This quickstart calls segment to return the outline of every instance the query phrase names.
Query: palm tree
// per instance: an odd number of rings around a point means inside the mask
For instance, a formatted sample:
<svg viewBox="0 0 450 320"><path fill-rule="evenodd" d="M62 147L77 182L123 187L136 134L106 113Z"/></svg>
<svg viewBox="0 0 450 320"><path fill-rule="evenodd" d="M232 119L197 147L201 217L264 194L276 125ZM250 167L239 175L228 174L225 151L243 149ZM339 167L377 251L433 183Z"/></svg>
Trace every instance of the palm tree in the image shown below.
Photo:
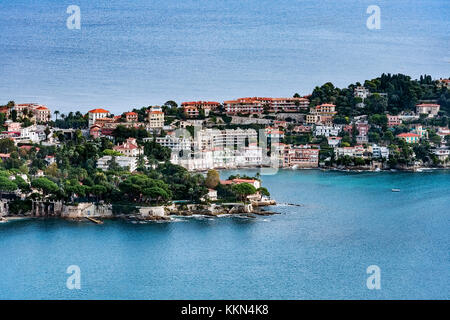
<svg viewBox="0 0 450 320"><path fill-rule="evenodd" d="M58 119L58 115L61 113L57 110L55 110L54 113L56 117L56 122Z"/></svg>

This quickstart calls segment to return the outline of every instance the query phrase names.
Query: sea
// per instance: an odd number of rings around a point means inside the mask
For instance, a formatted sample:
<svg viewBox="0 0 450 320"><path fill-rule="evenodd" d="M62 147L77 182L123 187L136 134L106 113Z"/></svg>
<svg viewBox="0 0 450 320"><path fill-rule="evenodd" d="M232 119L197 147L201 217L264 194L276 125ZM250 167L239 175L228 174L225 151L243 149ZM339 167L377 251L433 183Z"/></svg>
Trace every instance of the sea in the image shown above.
<svg viewBox="0 0 450 320"><path fill-rule="evenodd" d="M94 108L105 108L116 114L135 108L159 105L173 99L179 104L183 101L211 100L221 102L241 97L290 97L295 93L308 96L316 86L329 82L339 87L377 77L384 73L402 73L417 78L426 73L436 78L448 77L450 69L450 4L448 0L338 0L135 0L131 1L107 0L0 0L0 105L12 100L18 103L36 102L66 114L71 111L85 112ZM372 29L374 19L379 17L379 29ZM79 11L79 29L77 29L75 15Z"/></svg>
<svg viewBox="0 0 450 320"><path fill-rule="evenodd" d="M308 170L279 170L275 175L261 175L263 186L267 187L278 204L269 208L278 214L253 218L240 216L204 217L177 217L171 222L132 223L123 221L106 221L101 226L88 222L73 222L55 219L40 220L32 219L0 223L0 299L450 299L450 277L450 171L434 171L419 173L395 172L361 173ZM221 171L221 177L225 178L232 174L255 175L257 170Z"/></svg>

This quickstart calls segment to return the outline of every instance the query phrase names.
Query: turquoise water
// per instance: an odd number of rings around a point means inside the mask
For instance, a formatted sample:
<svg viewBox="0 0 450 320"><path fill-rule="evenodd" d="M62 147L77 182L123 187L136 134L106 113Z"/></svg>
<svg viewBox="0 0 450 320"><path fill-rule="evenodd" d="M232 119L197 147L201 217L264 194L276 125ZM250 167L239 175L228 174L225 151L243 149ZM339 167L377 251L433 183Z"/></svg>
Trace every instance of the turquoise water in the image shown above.
<svg viewBox="0 0 450 320"><path fill-rule="evenodd" d="M296 92L306 95L311 93L314 87L329 81L340 87L376 77L383 73L404 73L416 78L425 73L438 77L448 77L450 56L449 26L450 6L448 0L412 0L408 1L376 0L276 0L132 0L79 0L75 1L39 0L1 0L0 8L0 105L12 99L21 102L39 102L64 112L79 110L85 112L95 107L104 107L117 114L130 108L161 104L170 99L177 101L207 100L222 101L244 96L291 96ZM66 29L67 8L71 4L79 5L81 12L81 30ZM375 4L381 8L381 30L370 30L366 27L367 7Z"/></svg>
<svg viewBox="0 0 450 320"><path fill-rule="evenodd" d="M170 223L133 224L116 221L108 221L102 225L54 220L40 221L20 221L0 225L0 299L22 298L29 299L67 298L72 299L306 299L423 299L427 298L448 299L450 286L449 234L450 172L416 173L346 173L311 171L280 171L276 176L263 176L263 182L271 191L274 198L280 203L297 203L302 207L281 205L274 208L280 215L250 219L225 217L221 218L190 218ZM67 290L66 285L66 267L77 264L81 270L81 290ZM367 290L366 285L366 267L377 264L381 270L381 290ZM391 188L400 188L402 192L392 193ZM252 170L239 172L254 174ZM221 173L225 176L234 171Z"/></svg>

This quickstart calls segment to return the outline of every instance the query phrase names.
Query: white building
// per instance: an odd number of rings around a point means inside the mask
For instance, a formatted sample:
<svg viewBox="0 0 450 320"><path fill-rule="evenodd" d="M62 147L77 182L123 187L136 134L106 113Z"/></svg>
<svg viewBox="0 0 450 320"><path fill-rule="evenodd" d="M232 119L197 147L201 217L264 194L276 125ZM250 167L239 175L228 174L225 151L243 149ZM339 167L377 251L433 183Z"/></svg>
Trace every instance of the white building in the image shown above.
<svg viewBox="0 0 450 320"><path fill-rule="evenodd" d="M163 128L164 126L164 112L163 112L161 107L159 106L152 106L148 111L148 115L149 127L152 129Z"/></svg>
<svg viewBox="0 0 450 320"><path fill-rule="evenodd" d="M359 145L352 147L341 147L335 148L335 153L337 157L338 158L346 156L353 157L358 157L363 158L365 150L363 146Z"/></svg>
<svg viewBox="0 0 450 320"><path fill-rule="evenodd" d="M365 99L370 95L370 93L369 89L368 89L363 86L356 86L354 90L354 96L357 97L358 97L364 100Z"/></svg>
<svg viewBox="0 0 450 320"><path fill-rule="evenodd" d="M430 117L433 117L437 115L440 109L440 105L438 104L434 104L422 103L424 104L420 104L416 105L416 113L419 114L427 114L429 118Z"/></svg>
<svg viewBox="0 0 450 320"><path fill-rule="evenodd" d="M379 146L375 144L374 143L371 147L372 151L372 157L375 158L381 158L388 159L389 157L389 149L386 147Z"/></svg>
<svg viewBox="0 0 450 320"><path fill-rule="evenodd" d="M123 168L127 168L131 172L135 171L137 167L137 157L118 156L114 158L116 159L115 160L118 165ZM103 156L97 160L97 168L102 169L100 170L106 171L109 169L110 161L112 160L112 156Z"/></svg>
<svg viewBox="0 0 450 320"><path fill-rule="evenodd" d="M335 147L339 145L342 139L342 137L329 136L327 139L328 140L328 144L329 146L334 148Z"/></svg>
<svg viewBox="0 0 450 320"><path fill-rule="evenodd" d="M88 123L90 128L93 125L97 119L104 118L108 117L110 114L111 113L107 110L99 108L95 109L88 111Z"/></svg>
<svg viewBox="0 0 450 320"><path fill-rule="evenodd" d="M437 148L432 151L436 156L437 156L439 160L444 162L445 161L449 159L450 153L450 149L446 148Z"/></svg>
<svg viewBox="0 0 450 320"><path fill-rule="evenodd" d="M316 126L314 133L315 136L323 136L327 137L332 136L337 136L341 130L341 128L340 127L332 126Z"/></svg>
<svg viewBox="0 0 450 320"><path fill-rule="evenodd" d="M156 142L164 147L170 148L173 151L190 150L193 148L194 140L189 137L177 137L173 134L169 134L164 137L156 137ZM142 140L147 141L151 141L154 139L152 138L145 138Z"/></svg>

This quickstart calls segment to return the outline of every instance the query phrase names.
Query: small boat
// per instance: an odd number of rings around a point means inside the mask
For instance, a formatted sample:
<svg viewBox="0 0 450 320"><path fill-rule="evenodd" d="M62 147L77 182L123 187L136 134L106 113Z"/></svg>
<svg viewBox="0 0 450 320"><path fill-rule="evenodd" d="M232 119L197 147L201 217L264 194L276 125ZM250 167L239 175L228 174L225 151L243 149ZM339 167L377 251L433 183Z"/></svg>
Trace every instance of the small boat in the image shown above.
<svg viewBox="0 0 450 320"><path fill-rule="evenodd" d="M393 189L395 188L391 189L392 192L400 192L400 189Z"/></svg>

